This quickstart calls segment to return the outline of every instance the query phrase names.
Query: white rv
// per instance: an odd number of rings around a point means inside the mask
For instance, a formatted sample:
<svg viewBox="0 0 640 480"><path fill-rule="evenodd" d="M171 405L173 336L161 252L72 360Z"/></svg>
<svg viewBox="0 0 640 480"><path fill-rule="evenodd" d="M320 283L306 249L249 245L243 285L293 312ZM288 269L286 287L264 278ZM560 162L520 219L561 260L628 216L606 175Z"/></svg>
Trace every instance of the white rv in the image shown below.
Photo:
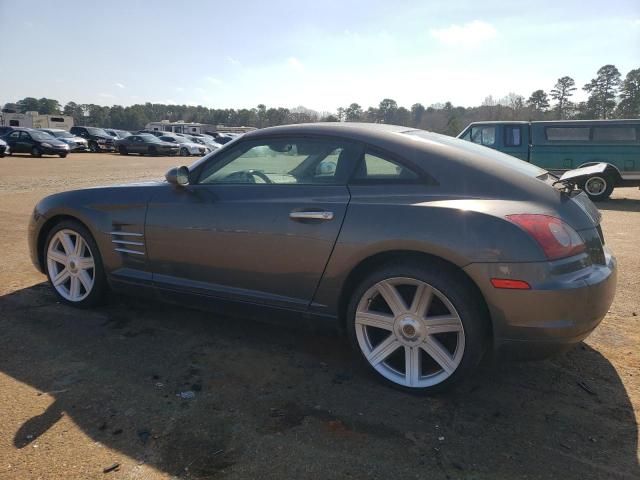
<svg viewBox="0 0 640 480"><path fill-rule="evenodd" d="M33 110L25 113L14 113L4 112L0 113L0 126L22 127L31 128L50 128L68 130L74 126L74 122L73 117L62 115L41 115Z"/></svg>
<svg viewBox="0 0 640 480"><path fill-rule="evenodd" d="M205 131L210 129L210 126L206 124L196 123L187 123L182 121L172 122L166 121L153 122L148 123L145 127L146 130L171 132L175 133L194 134L192 133L201 134L205 133Z"/></svg>

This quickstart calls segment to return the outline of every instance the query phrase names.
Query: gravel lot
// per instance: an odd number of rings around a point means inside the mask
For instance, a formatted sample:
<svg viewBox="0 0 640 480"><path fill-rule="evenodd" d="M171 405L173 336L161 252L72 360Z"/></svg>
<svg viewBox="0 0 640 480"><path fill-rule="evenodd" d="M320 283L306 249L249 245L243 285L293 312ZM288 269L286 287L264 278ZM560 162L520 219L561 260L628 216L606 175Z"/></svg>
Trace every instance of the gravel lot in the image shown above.
<svg viewBox="0 0 640 480"><path fill-rule="evenodd" d="M80 311L57 304L42 277L29 262L25 229L34 204L45 195L66 189L159 177L183 158L123 157L109 154L74 154L64 159L17 156L0 159L0 369L0 479L19 479L312 478L466 478L470 479L521 478L640 478L637 423L640 406L640 234L640 191L618 188L610 201L602 204L605 238L620 260L618 296L602 325L585 343L563 356L540 362L485 366L471 384L448 395L418 399L382 386L359 367L344 341L334 336L236 319L218 318L214 314L117 297L98 310ZM194 398L176 397L176 393L194 391ZM116 464L120 466L107 474L102 470Z"/></svg>

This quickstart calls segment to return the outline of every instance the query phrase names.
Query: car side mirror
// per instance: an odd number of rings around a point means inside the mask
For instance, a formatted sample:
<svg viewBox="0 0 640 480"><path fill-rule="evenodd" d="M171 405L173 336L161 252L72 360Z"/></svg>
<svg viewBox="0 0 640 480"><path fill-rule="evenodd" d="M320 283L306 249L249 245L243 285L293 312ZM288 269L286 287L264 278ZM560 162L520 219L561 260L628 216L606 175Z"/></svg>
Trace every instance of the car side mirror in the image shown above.
<svg viewBox="0 0 640 480"><path fill-rule="evenodd" d="M188 167L184 166L170 168L165 175L167 182L174 185L185 186L189 184L189 171Z"/></svg>

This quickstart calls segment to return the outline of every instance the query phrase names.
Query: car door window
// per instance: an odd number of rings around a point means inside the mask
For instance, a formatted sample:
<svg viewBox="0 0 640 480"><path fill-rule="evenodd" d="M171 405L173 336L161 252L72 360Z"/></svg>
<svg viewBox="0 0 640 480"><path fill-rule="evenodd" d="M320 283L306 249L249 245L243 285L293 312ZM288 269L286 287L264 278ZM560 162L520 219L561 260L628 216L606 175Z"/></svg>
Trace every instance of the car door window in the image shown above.
<svg viewBox="0 0 640 480"><path fill-rule="evenodd" d="M280 138L260 141L246 141L229 150L223 158L215 157L216 161L204 166L198 184L345 184L352 169L359 147L354 144L338 140L305 138Z"/></svg>
<svg viewBox="0 0 640 480"><path fill-rule="evenodd" d="M354 177L354 181L408 181L410 182L419 179L419 175L417 173L405 166L380 154L372 152L365 152L364 156L359 164Z"/></svg>
<svg viewBox="0 0 640 480"><path fill-rule="evenodd" d="M486 146L491 146L495 145L496 131L496 126L481 126L479 127L472 127L471 132L471 140L472 142Z"/></svg>
<svg viewBox="0 0 640 480"><path fill-rule="evenodd" d="M12 132L9 136L9 139L13 141L17 141L19 138L21 132L17 131L14 131L16 132Z"/></svg>
<svg viewBox="0 0 640 480"><path fill-rule="evenodd" d="M32 139L30 135L26 132L20 132L20 141L23 142L30 142Z"/></svg>

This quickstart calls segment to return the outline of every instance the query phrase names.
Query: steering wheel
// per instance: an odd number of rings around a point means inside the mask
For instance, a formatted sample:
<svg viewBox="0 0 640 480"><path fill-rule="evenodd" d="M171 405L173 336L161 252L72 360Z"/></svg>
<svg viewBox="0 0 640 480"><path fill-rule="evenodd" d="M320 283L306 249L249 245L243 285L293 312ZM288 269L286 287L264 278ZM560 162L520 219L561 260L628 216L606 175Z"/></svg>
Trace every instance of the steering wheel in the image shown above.
<svg viewBox="0 0 640 480"><path fill-rule="evenodd" d="M272 184L273 182L268 176L261 171L252 169L251 170L247 170L243 173L245 173L251 176L257 177L261 179L266 183L268 184Z"/></svg>

